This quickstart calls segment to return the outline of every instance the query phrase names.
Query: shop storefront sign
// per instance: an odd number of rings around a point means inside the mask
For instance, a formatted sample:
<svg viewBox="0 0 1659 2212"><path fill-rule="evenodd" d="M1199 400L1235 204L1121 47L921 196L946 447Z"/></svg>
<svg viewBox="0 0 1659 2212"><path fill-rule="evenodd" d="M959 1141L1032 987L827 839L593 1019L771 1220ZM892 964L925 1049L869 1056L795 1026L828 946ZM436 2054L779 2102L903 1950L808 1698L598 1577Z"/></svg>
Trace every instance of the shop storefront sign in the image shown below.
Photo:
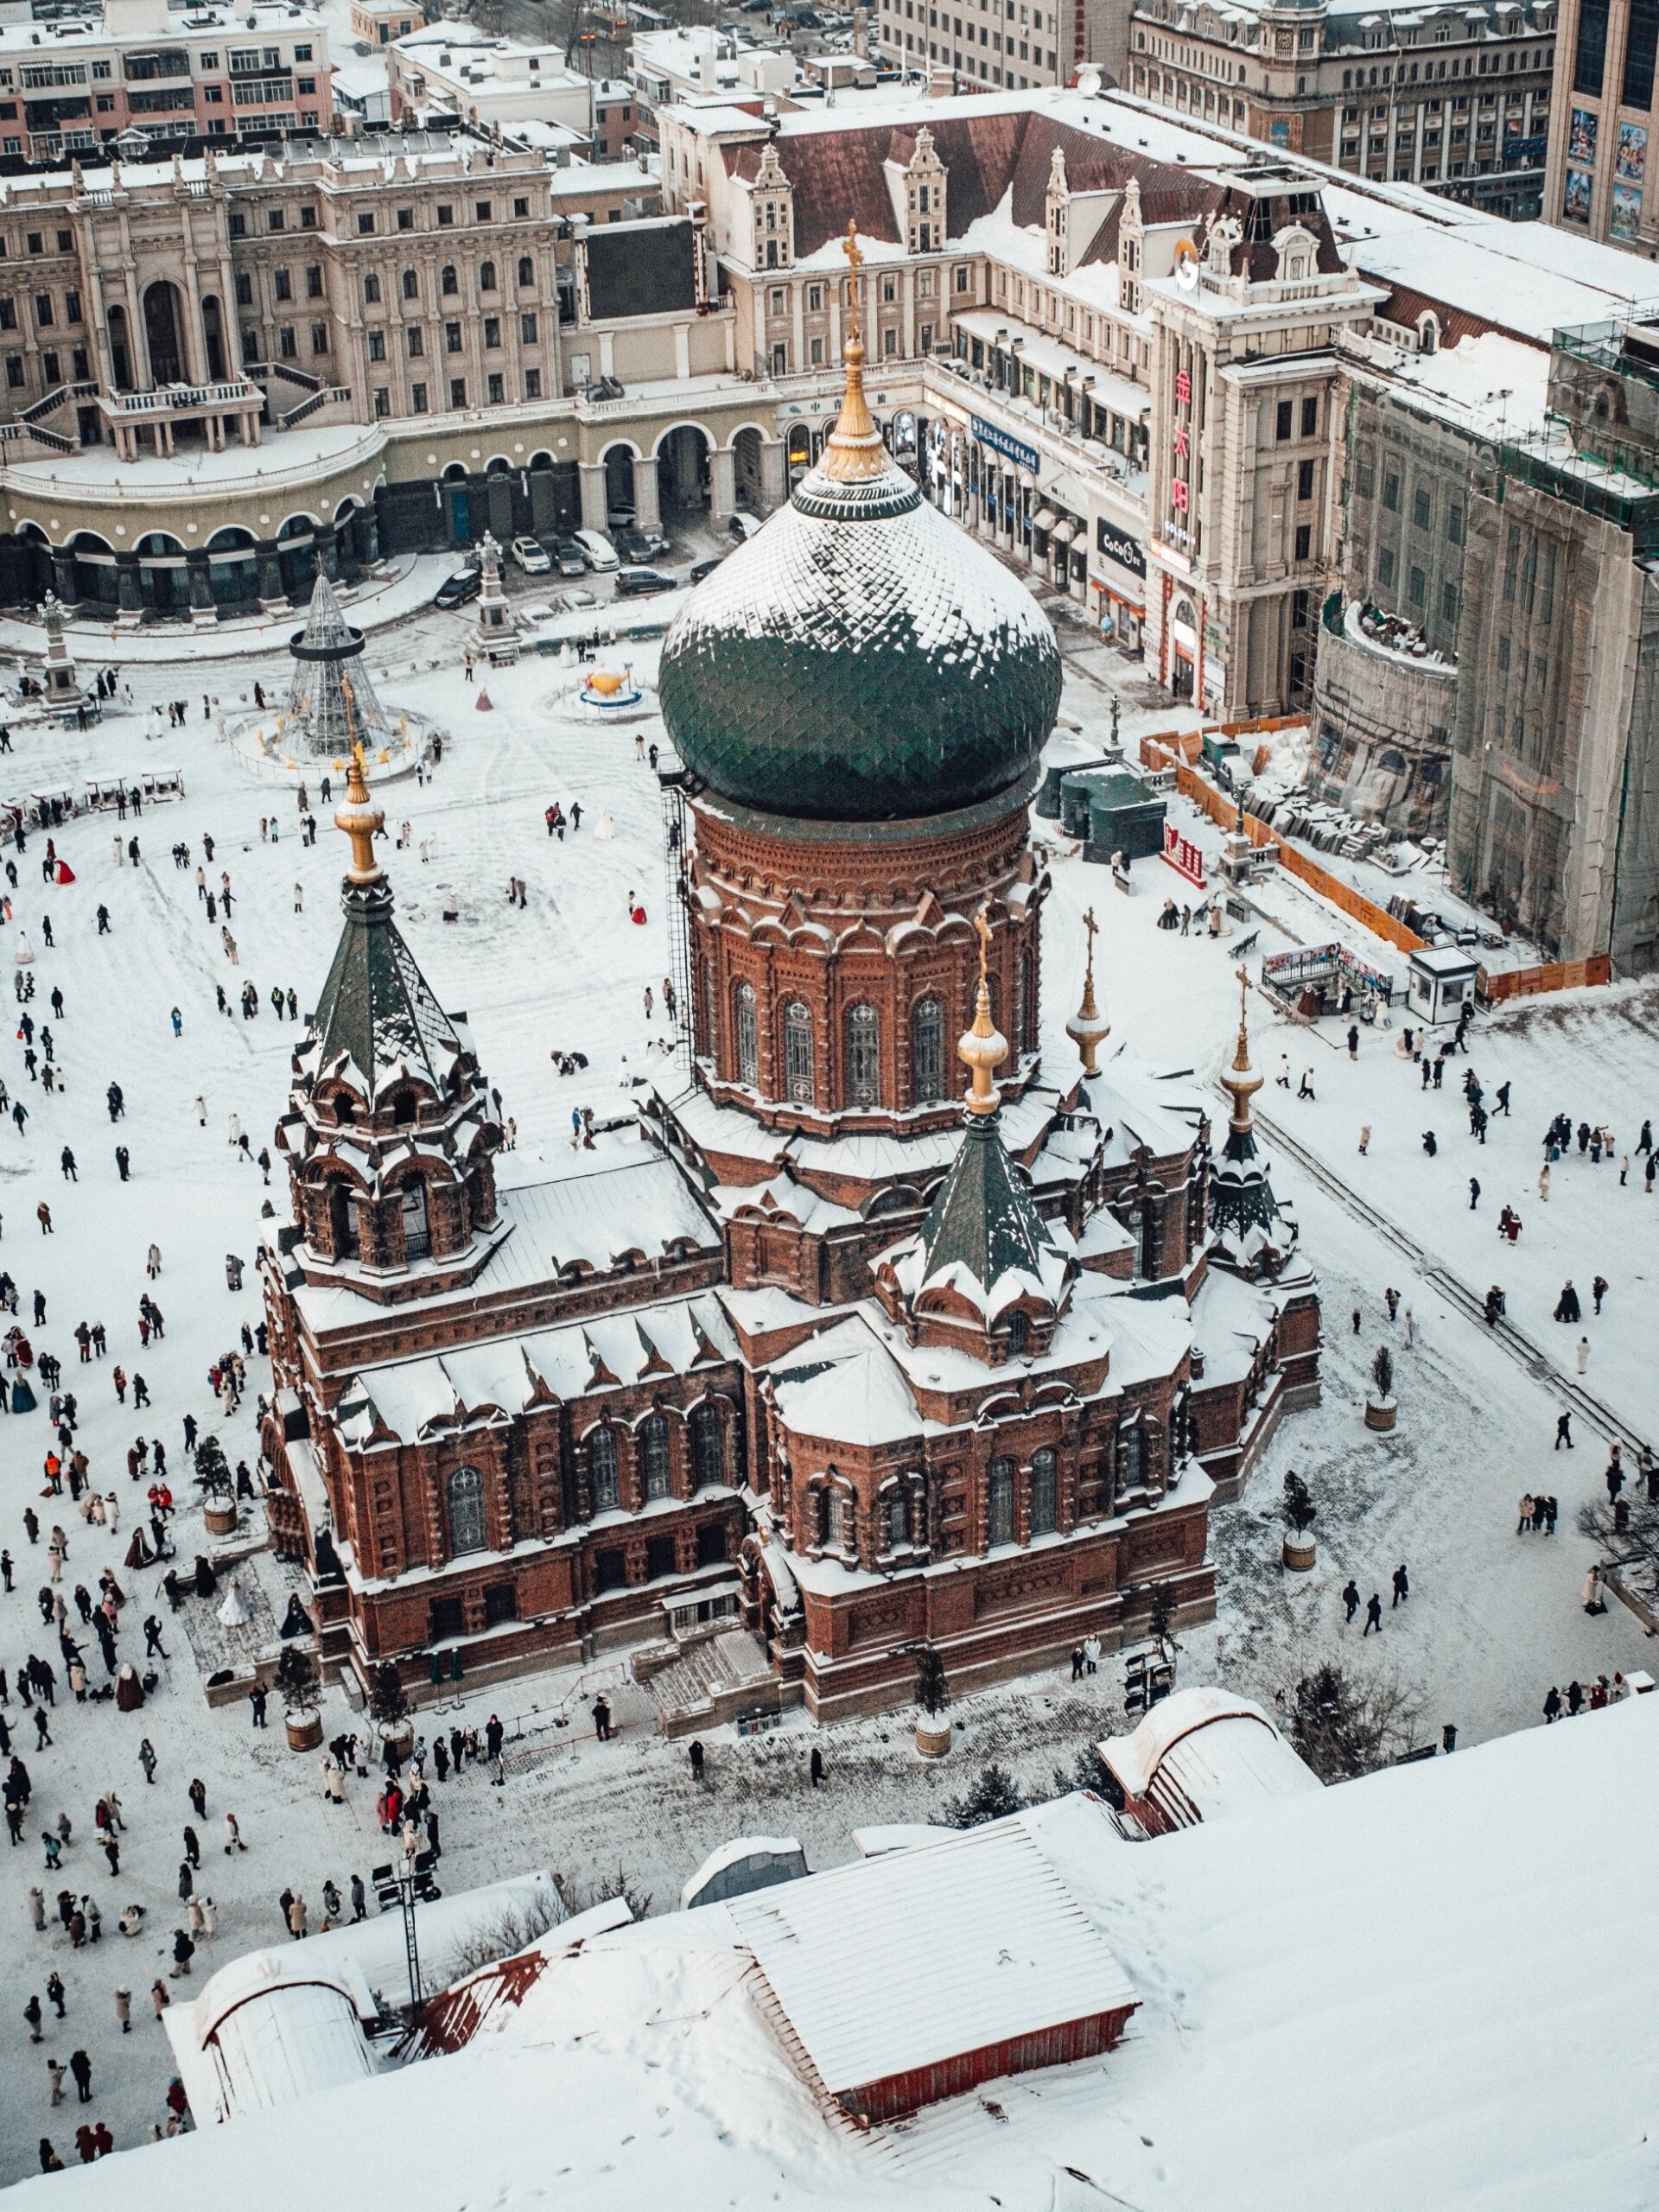
<svg viewBox="0 0 1659 2212"><path fill-rule="evenodd" d="M971 430L976 441L997 452L1034 477L1039 471L1040 455L1037 450L993 423L976 416L971 418Z"/></svg>
<svg viewBox="0 0 1659 2212"><path fill-rule="evenodd" d="M1145 578L1147 572L1146 553L1134 537L1103 518L1096 518L1096 550L1136 576Z"/></svg>

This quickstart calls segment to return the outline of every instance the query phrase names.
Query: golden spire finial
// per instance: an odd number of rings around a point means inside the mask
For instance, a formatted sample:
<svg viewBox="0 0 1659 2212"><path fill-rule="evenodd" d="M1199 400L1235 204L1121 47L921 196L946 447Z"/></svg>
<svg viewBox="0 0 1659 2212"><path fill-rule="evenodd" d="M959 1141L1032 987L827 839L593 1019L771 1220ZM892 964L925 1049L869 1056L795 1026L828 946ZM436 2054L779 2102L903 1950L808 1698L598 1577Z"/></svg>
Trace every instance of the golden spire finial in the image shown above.
<svg viewBox="0 0 1659 2212"><path fill-rule="evenodd" d="M987 1116L995 1113L1001 1102L992 1072L1007 1055L1007 1043L996 1029L992 1017L988 967L990 931L987 913L982 907L976 917L975 926L980 939L979 973L973 1027L959 1039L958 1056L971 1072L971 1088L966 1101L967 1110L974 1116Z"/></svg>
<svg viewBox="0 0 1659 2212"><path fill-rule="evenodd" d="M353 738L350 756L346 798L334 817L335 825L347 834L352 844L352 863L346 873L349 883L365 886L382 880L382 873L373 850L373 839L385 823L384 812L372 803L361 742ZM345 685L349 722L350 686Z"/></svg>
<svg viewBox="0 0 1659 2212"><path fill-rule="evenodd" d="M874 480L886 473L888 464L881 437L869 414L863 385L864 347L861 338L859 294L859 272L866 258L860 251L855 222L849 221L842 245L849 264L847 335L842 347L846 384L836 425L827 442L821 467L832 480L845 482Z"/></svg>
<svg viewBox="0 0 1659 2212"><path fill-rule="evenodd" d="M1085 976L1082 1001L1076 1015L1067 1026L1066 1033L1077 1046L1084 1077L1098 1075L1096 1055L1099 1046L1109 1033L1109 1025L1100 1017L1095 995L1093 965L1093 942L1099 928L1092 907L1086 912L1083 922L1087 944Z"/></svg>
<svg viewBox="0 0 1659 2212"><path fill-rule="evenodd" d="M1230 1094L1234 1103L1229 1126L1241 1135L1253 1128L1249 1101L1262 1084L1262 1078L1252 1066L1248 1032L1247 1000L1249 981L1247 971L1242 967L1235 972L1241 991L1240 1022L1235 1058L1230 1069L1221 1077L1222 1086Z"/></svg>

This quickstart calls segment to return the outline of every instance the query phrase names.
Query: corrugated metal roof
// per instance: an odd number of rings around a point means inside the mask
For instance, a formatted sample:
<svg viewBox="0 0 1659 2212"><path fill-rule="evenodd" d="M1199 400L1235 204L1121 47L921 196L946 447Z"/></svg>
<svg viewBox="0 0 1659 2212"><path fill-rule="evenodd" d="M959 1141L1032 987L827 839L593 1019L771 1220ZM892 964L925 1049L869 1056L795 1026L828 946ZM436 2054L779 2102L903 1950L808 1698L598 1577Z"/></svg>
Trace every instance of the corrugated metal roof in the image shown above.
<svg viewBox="0 0 1659 2212"><path fill-rule="evenodd" d="M887 1859L865 1861L727 1904L727 1909L825 2088L836 2094L1078 2019L1134 2005L1140 2000L1114 1955L1018 1816Z"/></svg>

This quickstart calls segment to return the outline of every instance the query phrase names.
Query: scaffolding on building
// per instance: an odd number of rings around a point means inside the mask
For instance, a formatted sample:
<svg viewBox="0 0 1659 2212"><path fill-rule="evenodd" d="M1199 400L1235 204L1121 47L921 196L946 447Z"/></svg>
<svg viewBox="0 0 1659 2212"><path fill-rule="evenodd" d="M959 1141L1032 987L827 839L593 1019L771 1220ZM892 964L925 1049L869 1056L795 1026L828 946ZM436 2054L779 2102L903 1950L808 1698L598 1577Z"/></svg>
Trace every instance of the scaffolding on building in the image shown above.
<svg viewBox="0 0 1659 2212"><path fill-rule="evenodd" d="M681 765L665 759L658 772L661 802L671 975L676 1001L673 1020L675 1062L689 1077L696 1052L692 966L690 950L690 911L694 893L690 865L687 810L687 772Z"/></svg>

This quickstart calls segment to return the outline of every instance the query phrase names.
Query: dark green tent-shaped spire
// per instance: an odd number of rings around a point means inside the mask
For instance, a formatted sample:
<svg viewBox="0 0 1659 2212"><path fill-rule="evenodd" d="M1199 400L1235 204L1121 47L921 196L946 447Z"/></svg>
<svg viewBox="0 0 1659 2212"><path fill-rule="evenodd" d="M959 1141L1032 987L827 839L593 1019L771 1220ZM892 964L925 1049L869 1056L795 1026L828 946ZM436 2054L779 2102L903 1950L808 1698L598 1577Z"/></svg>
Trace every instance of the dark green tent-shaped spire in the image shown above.
<svg viewBox="0 0 1659 2212"><path fill-rule="evenodd" d="M1255 1145L1250 1101L1263 1082L1251 1063L1243 999L1249 981L1241 969L1241 1017L1235 1061L1220 1079L1234 1102L1226 1143L1211 1181L1210 1213L1212 1226L1224 1240L1236 1247L1254 1230L1268 1232L1281 1221L1281 1211Z"/></svg>
<svg viewBox="0 0 1659 2212"><path fill-rule="evenodd" d="M919 1266L912 1284L917 1293L941 1274L954 1272L954 1287L965 1293L969 1277L988 1316L1003 1301L995 1296L997 1287L1017 1274L1046 1300L1058 1305L1065 1281L1066 1261L1009 1161L998 1129L1000 1101L993 1073L1008 1051L992 1019L987 968L989 928L982 910L976 921L982 949L974 1024L958 1042L958 1057L972 1073L972 1084L965 1103L967 1126L962 1147L936 1197L919 1232Z"/></svg>
<svg viewBox="0 0 1659 2212"><path fill-rule="evenodd" d="M315 1074L339 1073L372 1104L385 1088L405 1071L446 1096L454 1062L469 1050L457 1023L442 1010L393 921L393 895L373 852L373 840L385 818L370 799L359 750L353 754L346 798L334 820L352 839L353 852L341 893L346 922L314 1017Z"/></svg>
<svg viewBox="0 0 1659 2212"><path fill-rule="evenodd" d="M1065 1266L1064 1258L1026 1188L1014 1172L1001 1137L997 1114L971 1116L956 1160L933 1201L920 1231L922 1255L918 1287L957 1267L978 1285L988 1306L998 1285L1013 1274L1023 1275L1041 1296L1056 1300Z"/></svg>

